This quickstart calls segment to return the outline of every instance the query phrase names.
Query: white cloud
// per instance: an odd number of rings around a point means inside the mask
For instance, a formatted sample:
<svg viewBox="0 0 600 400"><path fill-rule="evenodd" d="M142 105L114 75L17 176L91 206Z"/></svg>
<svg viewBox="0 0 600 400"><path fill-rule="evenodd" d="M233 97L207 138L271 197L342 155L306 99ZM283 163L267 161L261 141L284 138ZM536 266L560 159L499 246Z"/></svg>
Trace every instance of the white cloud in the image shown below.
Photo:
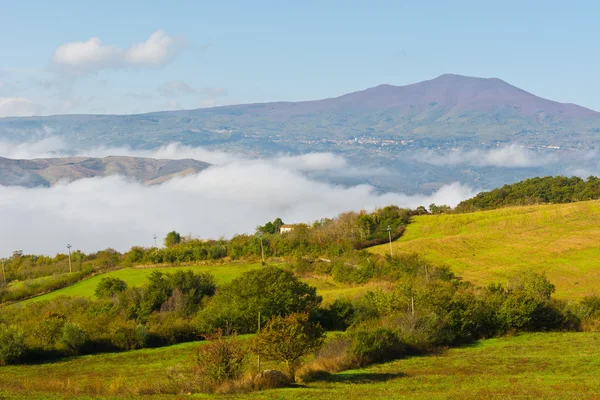
<svg viewBox="0 0 600 400"><path fill-rule="evenodd" d="M231 236L236 233L251 233L256 226L279 216L288 222L308 222L325 217L331 217L348 210L370 209L391 204L412 207L433 203L454 205L476 193L471 188L456 183L443 187L432 195L408 195L401 193L379 193L369 185L338 186L312 179L305 175L305 171L344 171L353 169L343 157L331 154L280 155L269 159L257 160L240 155L184 146L175 143L152 150L132 150L128 148L97 148L75 152L49 129L37 133L39 140L25 143L0 143L0 155L15 158L53 157L78 154L91 156L124 155L171 159L193 158L216 164L198 174L173 179L159 185L149 186L118 176L78 180L70 183L61 183L49 188L0 187L0 245L0 256L7 255L18 248L28 252L53 254L62 250L67 242L87 252L107 247L125 250L134 245L150 245L153 233L163 235L173 229L203 237Z"/></svg>
<svg viewBox="0 0 600 400"><path fill-rule="evenodd" d="M175 39L165 34L165 32L161 30L152 33L146 41L135 44L125 52L125 59L129 64L136 65L162 65L174 57L176 51L177 43Z"/></svg>
<svg viewBox="0 0 600 400"><path fill-rule="evenodd" d="M43 111L43 107L35 103L31 100L23 97L0 97L0 117L18 117L38 115Z"/></svg>
<svg viewBox="0 0 600 400"><path fill-rule="evenodd" d="M124 251L133 245L151 245L154 232L162 237L171 230L202 237L230 236L236 233L253 232L256 226L280 216L286 222L308 222L324 217L332 217L341 212L365 208L370 209L392 204L409 207L433 203L454 205L476 193L472 189L458 184L445 186L431 196L411 196L400 193L379 194L370 186L341 187L311 180L299 172L268 162L240 162L210 168L196 175L174 179L157 186L146 186L117 176L80 180L47 188L0 187L0 218L4 223L0 225L0 255L9 255L13 250L20 249L29 252L51 254L62 251L67 242L87 252L109 247Z"/></svg>
<svg viewBox="0 0 600 400"><path fill-rule="evenodd" d="M453 166L465 164L482 167L491 166L495 167L516 168L522 168L537 167L547 165L556 160L554 156L547 154L541 154L516 145L511 145L496 149L464 151L459 149L444 153L433 152L433 151L417 153L413 158L419 161L438 166Z"/></svg>
<svg viewBox="0 0 600 400"><path fill-rule="evenodd" d="M104 46L99 38L94 37L84 42L73 42L61 45L55 51L53 57L53 62L58 65L67 65L73 67L80 67L92 69L100 69L110 67L119 64L122 58L122 51L112 46Z"/></svg>
<svg viewBox="0 0 600 400"><path fill-rule="evenodd" d="M4 157L14 159L23 159L46 158L58 157L64 154L64 153L68 148L67 144L61 137L48 135L44 132L40 132L41 139L27 142L20 142L0 141L0 157ZM51 132L47 127L46 132Z"/></svg>
<svg viewBox="0 0 600 400"><path fill-rule="evenodd" d="M85 41L67 43L60 46L56 49L52 57L52 61L54 65L65 68L72 72L95 72L103 69L118 68L129 66L162 66L173 60L182 49L181 41L168 35L163 31L159 30L151 34L146 41L134 44L130 47L125 49L103 44L99 38L93 37Z"/></svg>

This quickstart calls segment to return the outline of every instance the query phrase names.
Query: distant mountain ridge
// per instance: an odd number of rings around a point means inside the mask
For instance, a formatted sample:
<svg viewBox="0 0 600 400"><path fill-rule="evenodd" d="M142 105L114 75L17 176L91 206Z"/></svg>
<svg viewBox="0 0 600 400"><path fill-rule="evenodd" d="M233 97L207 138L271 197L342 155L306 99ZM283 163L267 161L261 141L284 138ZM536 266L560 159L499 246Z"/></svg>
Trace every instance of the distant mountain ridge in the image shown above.
<svg viewBox="0 0 600 400"><path fill-rule="evenodd" d="M115 156L101 158L81 157L71 157L25 160L15 160L0 157L0 185L32 187L39 186L50 186L60 181L71 181L84 178L100 177L114 175L121 175L148 184L158 184L174 177L197 173L207 168L210 164L200 161L190 159L174 160L165 160L146 158Z"/></svg>
<svg viewBox="0 0 600 400"><path fill-rule="evenodd" d="M478 146L482 144L516 142L533 146L573 146L581 148L595 147L600 141L600 113L580 106L543 99L496 78L478 78L447 74L430 80L404 86L382 85L333 98L312 101L247 104L193 110L169 111L135 115L75 115L0 119L0 136L15 140L25 140L48 128L67 138L76 145L130 146L136 148L150 148L176 141L184 144L247 151L262 154L277 152L334 151L360 153L368 150L348 146L342 142L359 137L414 142L412 146L428 148ZM389 142L383 151L394 151L406 149L396 142Z"/></svg>

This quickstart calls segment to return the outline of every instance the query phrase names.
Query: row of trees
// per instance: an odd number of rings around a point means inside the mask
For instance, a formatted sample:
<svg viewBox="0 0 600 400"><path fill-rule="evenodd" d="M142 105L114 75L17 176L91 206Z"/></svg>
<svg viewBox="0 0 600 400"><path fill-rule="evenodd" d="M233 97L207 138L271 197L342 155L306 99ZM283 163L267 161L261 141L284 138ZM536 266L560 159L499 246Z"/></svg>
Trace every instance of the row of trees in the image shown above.
<svg viewBox="0 0 600 400"><path fill-rule="evenodd" d="M392 206L388 206L370 213L364 211L344 213L333 219L322 219L311 225L297 224L292 233L285 235L279 235L279 228L284 224L280 217L256 229L263 234L262 240L266 257L292 257L305 254L332 256L351 252L356 248L364 248L388 239L387 227L391 227L393 239L400 236L410 217L418 212ZM254 235L238 235L228 240L202 240L183 237L180 233L173 231L165 235L163 248L146 248L134 246L127 252L122 254L110 248L91 254L85 254L77 250L72 253L73 270L77 272L85 271L86 275L118 267L145 264L182 263L220 260L225 258L236 259L255 259L261 255L261 239ZM7 282L32 280L38 278L55 276L69 272L68 254L58 254L54 257L25 254L19 251L3 261ZM41 281L37 283L32 282L22 293L13 293L6 298L16 300L48 289L53 283ZM4 278L0 282L0 300L2 297ZM39 286L46 283L50 286L39 289Z"/></svg>
<svg viewBox="0 0 600 400"><path fill-rule="evenodd" d="M544 203L564 203L600 199L600 179L594 176L589 176L586 181L578 177L548 176L532 178L489 191L479 193L473 198L463 201L455 208L455 212L466 212L491 209L509 206L524 205Z"/></svg>
<svg viewBox="0 0 600 400"><path fill-rule="evenodd" d="M413 257L384 257L379 269L373 272L375 278L389 281L393 289L373 291L355 300L338 300L324 308L316 289L299 280L291 271L271 266L249 272L227 284L217 287L211 275L180 271L173 274L154 272L144 287L130 287L118 279L104 278L97 287L98 300L64 297L20 307L6 307L0 310L0 362L7 363L39 360L73 354L131 349L190 341L219 330L243 334L256 332L258 315L263 327L274 319L304 312L311 322L329 330L348 330L348 362L355 366L380 360L390 354L427 351L434 347L468 342L479 338L496 336L511 330L540 331L563 329L579 329L582 322L599 320L600 316L600 301L592 297L579 304L570 304L552 299L554 287L543 275L528 273L512 278L506 286L496 284L481 289L455 278L448 268L436 266ZM381 343L369 351L368 343Z"/></svg>

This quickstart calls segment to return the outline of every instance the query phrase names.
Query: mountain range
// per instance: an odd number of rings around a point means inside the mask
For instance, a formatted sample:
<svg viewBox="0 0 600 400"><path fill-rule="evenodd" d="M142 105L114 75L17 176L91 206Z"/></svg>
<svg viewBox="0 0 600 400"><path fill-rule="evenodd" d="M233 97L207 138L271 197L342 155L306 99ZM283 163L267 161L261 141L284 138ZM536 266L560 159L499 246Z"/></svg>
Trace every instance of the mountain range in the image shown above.
<svg viewBox="0 0 600 400"><path fill-rule="evenodd" d="M41 186L50 186L60 181L71 181L83 178L100 177L112 175L121 175L148 184L158 184L174 177L197 173L211 165L204 162L189 159L175 160L164 160L148 158L124 157L111 156L102 158L78 157L71 157L25 160L15 160L0 157L0 185L32 187Z"/></svg>
<svg viewBox="0 0 600 400"><path fill-rule="evenodd" d="M268 158L276 154L301 154L309 152L330 152L345 156L352 165L387 171L383 174L356 177L324 175L316 177L337 184L368 183L383 191L400 190L410 193L433 190L446 183L458 181L477 187L490 188L532 176L562 174L587 169L587 165L575 167L552 163L536 167L509 169L500 166L456 165L433 165L414 156L422 151L477 150L496 149L512 143L539 152L565 153L561 160L572 160L572 150L595 150L600 148L600 113L577 105L561 103L541 98L497 78L478 78L447 74L431 80L404 86L382 85L333 98L312 101L247 104L190 110L170 111L133 115L67 115L0 119L0 141L20 143L37 140L50 134L61 137L71 148L72 153L93 147L128 147L132 149L152 149L172 142ZM50 185L61 179L70 180L86 176L102 176L118 172L143 182L154 183L171 176L165 160L120 159L110 158L99 160L93 159L55 160L3 160L0 164L0 184ZM175 175L188 171L188 165L176 164ZM190 169L196 172L208 164L199 161ZM192 160L183 160L176 163L196 163Z"/></svg>
<svg viewBox="0 0 600 400"><path fill-rule="evenodd" d="M333 98L313 101L248 104L182 111L171 111L134 115L73 115L0 119L0 136L14 140L25 140L47 128L81 146L98 145L112 146L127 145L140 148L148 148L175 141L191 145L201 145L218 148L229 147L269 154L274 151L305 152L307 143L313 151L322 149L314 147L336 147L342 151L349 150L341 141L359 138L372 138L376 140L409 141L420 147L434 147L475 146L493 143L517 142L534 146L548 146L594 147L600 136L600 113L577 105L560 103L541 98L495 78L477 78L446 74L431 80L405 86L383 85Z"/></svg>

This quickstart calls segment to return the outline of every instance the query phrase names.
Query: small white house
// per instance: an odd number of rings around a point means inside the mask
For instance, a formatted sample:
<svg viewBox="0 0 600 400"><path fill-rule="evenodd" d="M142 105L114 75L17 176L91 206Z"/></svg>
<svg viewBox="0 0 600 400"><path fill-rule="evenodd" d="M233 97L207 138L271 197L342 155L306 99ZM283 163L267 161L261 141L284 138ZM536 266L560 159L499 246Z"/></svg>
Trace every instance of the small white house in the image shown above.
<svg viewBox="0 0 600 400"><path fill-rule="evenodd" d="M281 234L286 233L292 232L294 229L294 225L289 224L285 224L280 227L279 231Z"/></svg>

